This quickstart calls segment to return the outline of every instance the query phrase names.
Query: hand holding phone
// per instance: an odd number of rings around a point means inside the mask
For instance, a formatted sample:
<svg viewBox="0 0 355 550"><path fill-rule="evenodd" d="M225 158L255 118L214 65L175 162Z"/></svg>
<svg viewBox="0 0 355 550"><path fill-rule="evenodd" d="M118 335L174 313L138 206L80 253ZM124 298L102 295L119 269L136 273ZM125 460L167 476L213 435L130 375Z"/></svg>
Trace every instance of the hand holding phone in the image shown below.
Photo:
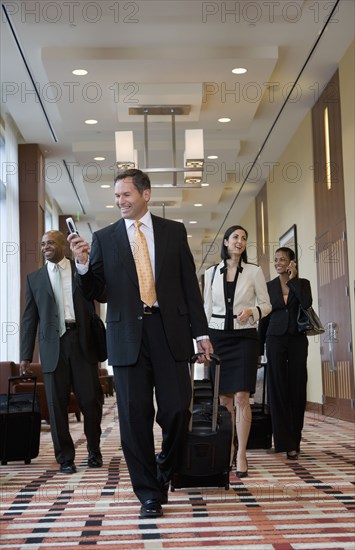
<svg viewBox="0 0 355 550"><path fill-rule="evenodd" d="M296 267L296 263L292 260L291 260L287 268L287 272L290 278L293 274L293 269L294 271Z"/></svg>
<svg viewBox="0 0 355 550"><path fill-rule="evenodd" d="M69 218L66 218L66 223L70 234L76 234L78 237L79 235L79 233L76 227L74 220L70 217L67 217Z"/></svg>

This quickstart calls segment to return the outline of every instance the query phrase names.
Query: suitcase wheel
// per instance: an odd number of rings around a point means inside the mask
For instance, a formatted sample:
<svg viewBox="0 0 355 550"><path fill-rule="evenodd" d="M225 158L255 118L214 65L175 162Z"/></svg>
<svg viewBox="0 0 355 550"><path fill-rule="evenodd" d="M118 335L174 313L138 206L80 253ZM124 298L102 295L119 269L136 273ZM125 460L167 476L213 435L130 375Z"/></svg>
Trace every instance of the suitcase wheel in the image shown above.
<svg viewBox="0 0 355 550"><path fill-rule="evenodd" d="M7 465L7 460L1 460L1 465Z"/></svg>
<svg viewBox="0 0 355 550"><path fill-rule="evenodd" d="M229 486L230 487L228 482L227 484L226 482L225 486L225 490L229 490Z"/></svg>
<svg viewBox="0 0 355 550"><path fill-rule="evenodd" d="M31 459L25 459L25 461L24 461L26 465L31 463Z"/></svg>
<svg viewBox="0 0 355 550"><path fill-rule="evenodd" d="M172 484L170 487L170 491L173 492L175 491L175 488Z"/></svg>

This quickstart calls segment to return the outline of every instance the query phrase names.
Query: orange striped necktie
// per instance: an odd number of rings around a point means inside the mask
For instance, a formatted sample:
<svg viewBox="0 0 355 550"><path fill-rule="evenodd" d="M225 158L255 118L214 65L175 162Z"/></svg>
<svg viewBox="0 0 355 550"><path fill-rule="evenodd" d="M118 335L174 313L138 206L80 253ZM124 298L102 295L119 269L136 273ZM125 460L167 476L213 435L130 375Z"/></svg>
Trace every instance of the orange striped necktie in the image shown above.
<svg viewBox="0 0 355 550"><path fill-rule="evenodd" d="M137 272L141 299L147 306L152 307L157 300L155 285L151 263L147 243L145 237L140 228L143 222L135 221L134 243L133 254Z"/></svg>

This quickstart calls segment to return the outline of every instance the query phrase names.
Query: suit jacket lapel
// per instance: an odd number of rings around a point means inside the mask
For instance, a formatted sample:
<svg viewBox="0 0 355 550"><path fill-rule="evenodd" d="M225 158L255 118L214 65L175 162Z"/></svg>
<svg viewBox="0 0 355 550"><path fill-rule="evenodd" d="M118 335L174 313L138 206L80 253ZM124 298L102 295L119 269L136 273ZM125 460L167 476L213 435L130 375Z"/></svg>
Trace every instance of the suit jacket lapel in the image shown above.
<svg viewBox="0 0 355 550"><path fill-rule="evenodd" d="M134 284L138 287L138 279L133 256L132 250L129 241L126 229L124 219L120 219L113 227L113 230L111 235L112 245L117 251L119 260L120 267L121 267L127 271Z"/></svg>
<svg viewBox="0 0 355 550"><path fill-rule="evenodd" d="M168 243L168 233L166 229L166 223L164 219L156 216L152 215L152 219L154 235L155 251L155 279L157 283L162 268L165 255Z"/></svg>
<svg viewBox="0 0 355 550"><path fill-rule="evenodd" d="M53 299L54 301L55 299L52 287L49 276L48 271L47 265L46 265L41 268L40 275L41 285L42 283L45 289L50 295Z"/></svg>
<svg viewBox="0 0 355 550"><path fill-rule="evenodd" d="M290 287L288 296L286 304L284 301L281 284L279 277L278 276L275 280L274 278L275 284L273 289L274 295L275 297L278 302L284 306L282 307L286 307L295 299L294 297L294 293Z"/></svg>

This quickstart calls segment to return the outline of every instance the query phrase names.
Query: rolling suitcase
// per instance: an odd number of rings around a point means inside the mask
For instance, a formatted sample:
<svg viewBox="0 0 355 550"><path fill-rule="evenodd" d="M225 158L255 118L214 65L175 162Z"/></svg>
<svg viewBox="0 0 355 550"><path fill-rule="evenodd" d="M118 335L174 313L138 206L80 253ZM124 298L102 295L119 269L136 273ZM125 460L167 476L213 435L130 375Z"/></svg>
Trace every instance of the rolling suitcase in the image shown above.
<svg viewBox="0 0 355 550"><path fill-rule="evenodd" d="M264 372L262 387L261 403L255 403L251 404L252 419L250 432L247 445L247 449L270 449L272 445L272 428L271 417L268 404L266 402L266 376L267 364L263 362ZM237 445L237 436L236 438L236 447Z"/></svg>
<svg viewBox="0 0 355 550"><path fill-rule="evenodd" d="M30 464L31 459L36 458L39 453L41 418L38 397L36 392L37 376L21 376L9 377L8 382L8 394L0 394L0 456L2 465L6 465L8 461L24 460L25 464ZM27 393L12 393L11 389L13 382L22 380L30 380L34 382L33 387L33 392Z"/></svg>
<svg viewBox="0 0 355 550"><path fill-rule="evenodd" d="M216 355L212 355L216 365L216 372L212 403L209 394L194 402L194 364L198 355L194 355L191 359L192 398L190 407L191 413L189 428L182 446L176 466L172 476L171 492L176 488L197 487L223 487L229 490L229 477L231 457L231 450L234 436L232 418L231 413L224 407L219 405L218 389L219 385L220 361ZM208 389L206 383L204 390Z"/></svg>

